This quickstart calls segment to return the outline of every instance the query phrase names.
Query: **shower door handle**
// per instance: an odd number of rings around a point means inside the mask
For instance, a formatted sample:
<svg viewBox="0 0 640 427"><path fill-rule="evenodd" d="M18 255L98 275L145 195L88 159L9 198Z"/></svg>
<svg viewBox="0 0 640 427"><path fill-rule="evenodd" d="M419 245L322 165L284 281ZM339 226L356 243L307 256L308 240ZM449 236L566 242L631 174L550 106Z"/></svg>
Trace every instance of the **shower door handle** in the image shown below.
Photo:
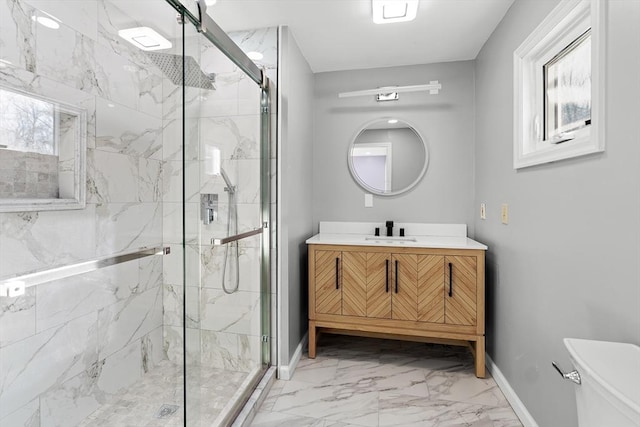
<svg viewBox="0 0 640 427"><path fill-rule="evenodd" d="M211 244L215 246L219 246L227 244L236 241L263 233L263 232L266 227L261 227L250 231L223 238L212 238Z"/></svg>

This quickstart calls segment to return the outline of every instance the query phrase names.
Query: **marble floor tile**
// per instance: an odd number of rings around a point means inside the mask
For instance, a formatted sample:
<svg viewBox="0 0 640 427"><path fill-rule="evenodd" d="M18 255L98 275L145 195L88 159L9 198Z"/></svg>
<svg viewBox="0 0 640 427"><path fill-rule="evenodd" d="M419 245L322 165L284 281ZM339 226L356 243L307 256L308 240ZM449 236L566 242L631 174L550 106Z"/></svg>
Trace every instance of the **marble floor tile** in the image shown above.
<svg viewBox="0 0 640 427"><path fill-rule="evenodd" d="M399 341L341 336L323 335L319 343L315 360L303 355L290 381L277 380L257 413L251 426L286 426L351 427L356 426L433 427L522 427L521 423L492 378L479 379L475 377L473 358L467 348Z"/></svg>

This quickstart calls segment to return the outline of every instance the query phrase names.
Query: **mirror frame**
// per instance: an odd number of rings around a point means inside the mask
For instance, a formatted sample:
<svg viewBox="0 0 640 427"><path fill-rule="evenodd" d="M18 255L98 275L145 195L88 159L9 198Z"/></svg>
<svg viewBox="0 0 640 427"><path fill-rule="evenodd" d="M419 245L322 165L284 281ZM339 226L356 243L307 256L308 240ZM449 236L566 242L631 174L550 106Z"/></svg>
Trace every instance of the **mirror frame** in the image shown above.
<svg viewBox="0 0 640 427"><path fill-rule="evenodd" d="M372 124L391 119L391 117L381 117L369 121L359 128L359 129L353 136L347 150L347 156L349 172L356 183L362 188L369 193L381 196L396 196L404 194L410 191L418 185L425 175L428 168L430 158L427 141L414 125L409 121L399 118L397 119L410 127L420 139L424 148L424 164L422 169L415 180L404 188L398 190L387 192L383 192L370 186L362 180L360 178L355 171L355 167L353 163L353 150L358 136Z"/></svg>
<svg viewBox="0 0 640 427"><path fill-rule="evenodd" d="M11 212L44 211L82 209L86 207L86 169L87 147L87 110L58 100L0 84L0 90L5 90L55 105L58 112L75 116L77 123L73 132L74 138L74 168L73 175L74 179L73 198L18 198L14 199L0 198L0 213Z"/></svg>

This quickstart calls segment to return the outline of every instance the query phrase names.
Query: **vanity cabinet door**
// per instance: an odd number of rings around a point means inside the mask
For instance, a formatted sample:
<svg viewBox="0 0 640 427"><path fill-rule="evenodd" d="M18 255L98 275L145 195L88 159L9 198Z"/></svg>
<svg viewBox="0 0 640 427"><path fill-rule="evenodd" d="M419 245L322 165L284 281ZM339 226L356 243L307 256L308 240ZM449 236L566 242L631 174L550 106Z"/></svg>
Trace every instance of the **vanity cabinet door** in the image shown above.
<svg viewBox="0 0 640 427"><path fill-rule="evenodd" d="M445 319L445 257L440 255L420 255L418 258L418 320L423 322L436 323L444 323Z"/></svg>
<svg viewBox="0 0 640 427"><path fill-rule="evenodd" d="M414 254L392 254L392 301L391 305L392 315L392 319L418 321L418 255Z"/></svg>
<svg viewBox="0 0 640 427"><path fill-rule="evenodd" d="M368 274L367 265L367 253L361 252L342 252L342 276L341 280L342 290L342 315L366 317L367 313L367 278Z"/></svg>
<svg viewBox="0 0 640 427"><path fill-rule="evenodd" d="M366 298L366 313L367 317L374 318L391 319L391 254L387 253L367 253Z"/></svg>
<svg viewBox="0 0 640 427"><path fill-rule="evenodd" d="M476 306L477 308L477 259L473 256L446 256L445 261L445 323L449 324L464 325L476 325L477 319Z"/></svg>
<svg viewBox="0 0 640 427"><path fill-rule="evenodd" d="M341 314L342 308L342 290L340 284L340 273L342 253L338 251L315 250L315 290L315 309L316 313L329 314Z"/></svg>

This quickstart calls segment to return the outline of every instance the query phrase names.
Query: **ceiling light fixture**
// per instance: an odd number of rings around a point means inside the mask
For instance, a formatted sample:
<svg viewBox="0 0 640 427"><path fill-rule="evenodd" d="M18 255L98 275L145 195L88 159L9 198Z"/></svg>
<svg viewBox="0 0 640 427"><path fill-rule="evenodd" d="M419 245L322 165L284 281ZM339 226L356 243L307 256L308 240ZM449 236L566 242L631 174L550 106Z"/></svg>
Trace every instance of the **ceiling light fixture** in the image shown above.
<svg viewBox="0 0 640 427"><path fill-rule="evenodd" d="M118 35L140 49L146 51L151 51L172 48L172 43L151 28L147 27L137 27L135 28L126 29L118 31Z"/></svg>
<svg viewBox="0 0 640 427"><path fill-rule="evenodd" d="M373 18L374 23L379 24L412 21L417 15L419 0L372 0Z"/></svg>
<svg viewBox="0 0 640 427"><path fill-rule="evenodd" d="M261 53L256 51L250 51L252 52L248 52L247 55L251 60L256 61L262 60L264 57L265 56Z"/></svg>
<svg viewBox="0 0 640 427"><path fill-rule="evenodd" d="M43 26L47 28L54 29L59 29L61 21L59 19L52 15L42 11L39 11L31 17L33 21L38 23Z"/></svg>

